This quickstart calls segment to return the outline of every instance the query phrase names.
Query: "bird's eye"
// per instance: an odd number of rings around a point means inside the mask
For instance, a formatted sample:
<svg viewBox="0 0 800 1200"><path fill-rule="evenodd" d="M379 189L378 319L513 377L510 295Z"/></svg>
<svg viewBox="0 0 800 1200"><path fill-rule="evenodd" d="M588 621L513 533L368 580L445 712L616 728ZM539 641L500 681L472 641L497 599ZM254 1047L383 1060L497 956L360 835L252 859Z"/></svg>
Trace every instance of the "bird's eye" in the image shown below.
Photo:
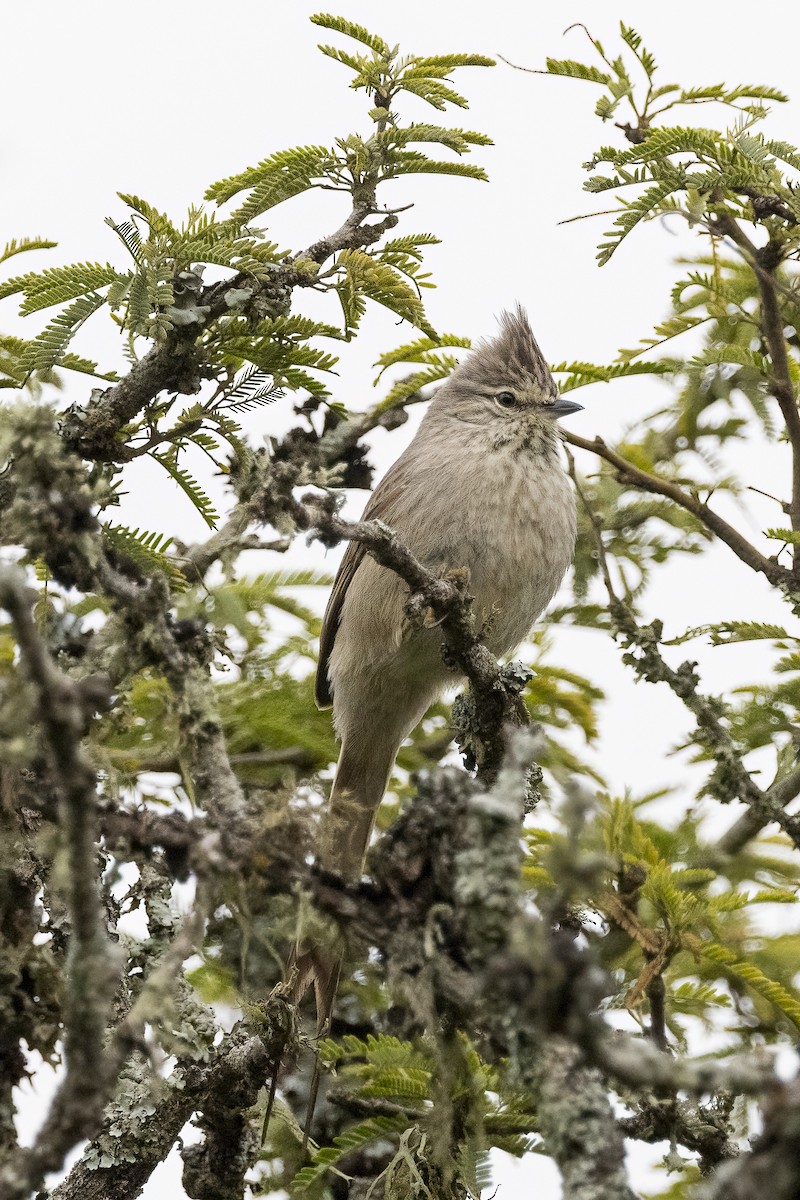
<svg viewBox="0 0 800 1200"><path fill-rule="evenodd" d="M502 391L494 397L496 402L501 408L510 409L515 407L517 403L517 399L515 395L508 391Z"/></svg>

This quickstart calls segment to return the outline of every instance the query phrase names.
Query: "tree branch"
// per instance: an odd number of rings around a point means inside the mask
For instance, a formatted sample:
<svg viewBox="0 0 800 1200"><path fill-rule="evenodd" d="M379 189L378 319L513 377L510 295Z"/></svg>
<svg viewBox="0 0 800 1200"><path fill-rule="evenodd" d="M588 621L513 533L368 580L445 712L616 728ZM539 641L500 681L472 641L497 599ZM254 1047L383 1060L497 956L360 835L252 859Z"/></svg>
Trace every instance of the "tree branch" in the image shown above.
<svg viewBox="0 0 800 1200"><path fill-rule="evenodd" d="M668 498L690 513L730 548L739 559L755 571L764 574L771 584L789 591L797 588L797 582L793 573L780 565L775 559L766 557L731 525L705 504L676 484L649 473L634 465L611 448L599 436L590 441L570 432L562 431L564 440L572 446L592 452L615 468L615 474L619 482Z"/></svg>
<svg viewBox="0 0 800 1200"><path fill-rule="evenodd" d="M59 819L68 855L67 900L70 922L66 996L64 1002L64 1055L67 1072L32 1148L23 1150L2 1169L9 1200L24 1196L39 1185L46 1173L59 1169L68 1150L95 1127L114 1076L103 1042L110 1003L117 977L117 961L105 933L97 877L95 838L97 798L95 772L80 744L93 714L108 703L110 692L108 681L94 675L75 682L56 669L37 630L30 610L36 597L27 587L23 573L13 567L1 566L0 571L0 605L9 612L15 628L24 667L38 694L38 715L46 747L52 784L59 800Z"/></svg>
<svg viewBox="0 0 800 1200"><path fill-rule="evenodd" d="M787 833L796 846L800 847L800 818L786 813L780 797L760 789L744 766L741 752L722 720L724 709L720 702L705 696L699 691L699 679L694 670L695 663L685 662L676 670L669 666L659 650L662 628L659 620L645 626L639 624L631 608L616 594L609 570L603 541L601 520L591 507L578 479L573 460L569 457L569 471L591 524L601 570L609 599L609 612L616 636L625 638L627 646L639 649L638 657L629 652L622 659L641 677L652 683L664 681L695 717L700 738L717 762L712 784L718 797L723 803L735 797L746 803L753 813L753 820L765 824L774 821Z"/></svg>
<svg viewBox="0 0 800 1200"><path fill-rule="evenodd" d="M754 808L749 808L718 840L715 845L716 851L722 856L728 857L736 854L770 822ZM765 792L765 796L772 804L777 803L784 807L800 794L800 766L782 778L773 783Z"/></svg>
<svg viewBox="0 0 800 1200"><path fill-rule="evenodd" d="M776 285L775 271L781 260L773 242L762 248L756 247L729 213L721 212L715 219L715 227L721 233L730 237L740 250L755 274L761 298L761 329L772 361L775 396L778 402L792 451L792 492L789 510L793 530L800 530L800 413L798 409ZM795 573L800 572L800 544L793 547Z"/></svg>
<svg viewBox="0 0 800 1200"><path fill-rule="evenodd" d="M242 272L204 288L199 294L196 307L202 317L191 324L173 329L162 344L156 345L117 384L97 394L85 406L73 406L66 414L62 429L65 442L82 457L93 461L122 463L130 460L134 452L119 439L120 431L165 390L190 395L199 392L203 378L203 365L198 356L198 345L202 334L227 310L226 295L231 292L248 291L249 298L241 311L243 315L258 311L262 316L265 305L272 315L281 315L289 310L292 290L297 286L314 286L316 273L302 268L303 262L321 265L326 259L344 248L361 248L371 245L399 221L398 215L390 212L372 224L365 224L366 219L377 212L375 195L378 179L376 175L373 180L363 185L348 217L336 231L318 240L273 271L264 280L255 280L251 273Z"/></svg>
<svg viewBox="0 0 800 1200"><path fill-rule="evenodd" d="M546 1150L553 1157L561 1172L564 1200L638 1200L627 1182L623 1137L614 1115L604 1082L599 1072L585 1066L581 1052L575 1044L562 1037L551 1037L543 1046L538 1065L537 1109Z"/></svg>
<svg viewBox="0 0 800 1200"><path fill-rule="evenodd" d="M141 1111L115 1111L105 1124L118 1126L113 1137L102 1132L96 1152L85 1155L53 1193L51 1200L134 1200L158 1164L169 1154L181 1130L193 1113L222 1098L245 1109L253 1104L283 1042L276 1050L268 1040L250 1033L240 1024L211 1053L208 1061L182 1061L166 1082L166 1090L155 1103L153 1112L144 1118ZM119 1147L119 1158L112 1158L114 1146Z"/></svg>
<svg viewBox="0 0 800 1200"><path fill-rule="evenodd" d="M765 1196L773 1200L796 1200L798 1193L798 1160L800 1156L800 1079L796 1076L792 1081L775 1090L764 1107L764 1129L752 1144L752 1150L732 1163L724 1165L709 1184L706 1193L708 1200L762 1200Z"/></svg>

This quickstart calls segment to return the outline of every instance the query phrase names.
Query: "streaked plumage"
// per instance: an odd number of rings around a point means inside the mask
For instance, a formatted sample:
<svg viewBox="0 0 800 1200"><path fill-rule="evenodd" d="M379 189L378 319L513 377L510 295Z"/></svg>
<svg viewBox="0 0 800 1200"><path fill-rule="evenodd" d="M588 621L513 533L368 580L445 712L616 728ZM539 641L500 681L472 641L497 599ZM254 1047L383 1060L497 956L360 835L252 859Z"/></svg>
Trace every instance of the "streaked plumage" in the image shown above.
<svg viewBox="0 0 800 1200"><path fill-rule="evenodd" d="M392 527L420 560L433 570L468 566L475 613L489 648L500 657L514 650L554 595L572 558L575 536L574 496L560 462L559 437L554 418L580 407L562 400L522 309L501 316L499 336L480 345L438 391L412 443L385 476L368 503L364 518L379 518ZM326 868L353 879L360 873L371 827L400 744L443 690L460 681L442 662L440 630L411 627L402 612L408 588L392 571L378 566L357 543L350 543L339 568L323 623L316 695L321 707L333 703L334 723L343 746L320 845L320 857ZM496 399L511 393L516 405L506 407Z"/></svg>

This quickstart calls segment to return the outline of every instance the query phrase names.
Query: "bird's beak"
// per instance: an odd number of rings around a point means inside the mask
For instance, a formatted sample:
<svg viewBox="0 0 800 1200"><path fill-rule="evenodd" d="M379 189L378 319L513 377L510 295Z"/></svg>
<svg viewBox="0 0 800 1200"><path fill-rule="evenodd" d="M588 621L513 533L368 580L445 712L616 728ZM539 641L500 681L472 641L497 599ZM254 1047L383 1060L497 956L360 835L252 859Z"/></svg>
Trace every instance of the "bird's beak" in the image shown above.
<svg viewBox="0 0 800 1200"><path fill-rule="evenodd" d="M572 400L560 396L554 403L546 406L545 411L555 419L568 416L578 411L582 411L584 406Z"/></svg>

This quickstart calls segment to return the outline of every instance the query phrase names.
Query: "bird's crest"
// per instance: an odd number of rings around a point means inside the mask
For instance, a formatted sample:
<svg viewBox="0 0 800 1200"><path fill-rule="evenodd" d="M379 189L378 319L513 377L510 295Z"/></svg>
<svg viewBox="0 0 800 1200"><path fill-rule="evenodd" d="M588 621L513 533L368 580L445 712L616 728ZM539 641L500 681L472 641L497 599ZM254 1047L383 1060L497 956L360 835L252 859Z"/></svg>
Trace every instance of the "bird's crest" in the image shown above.
<svg viewBox="0 0 800 1200"><path fill-rule="evenodd" d="M459 383L476 383L491 387L501 382L538 385L545 394L550 395L556 393L556 386L546 362L535 339L526 312L518 304L513 311L503 311L499 318L500 331L494 338L480 341L473 352L456 372Z"/></svg>

